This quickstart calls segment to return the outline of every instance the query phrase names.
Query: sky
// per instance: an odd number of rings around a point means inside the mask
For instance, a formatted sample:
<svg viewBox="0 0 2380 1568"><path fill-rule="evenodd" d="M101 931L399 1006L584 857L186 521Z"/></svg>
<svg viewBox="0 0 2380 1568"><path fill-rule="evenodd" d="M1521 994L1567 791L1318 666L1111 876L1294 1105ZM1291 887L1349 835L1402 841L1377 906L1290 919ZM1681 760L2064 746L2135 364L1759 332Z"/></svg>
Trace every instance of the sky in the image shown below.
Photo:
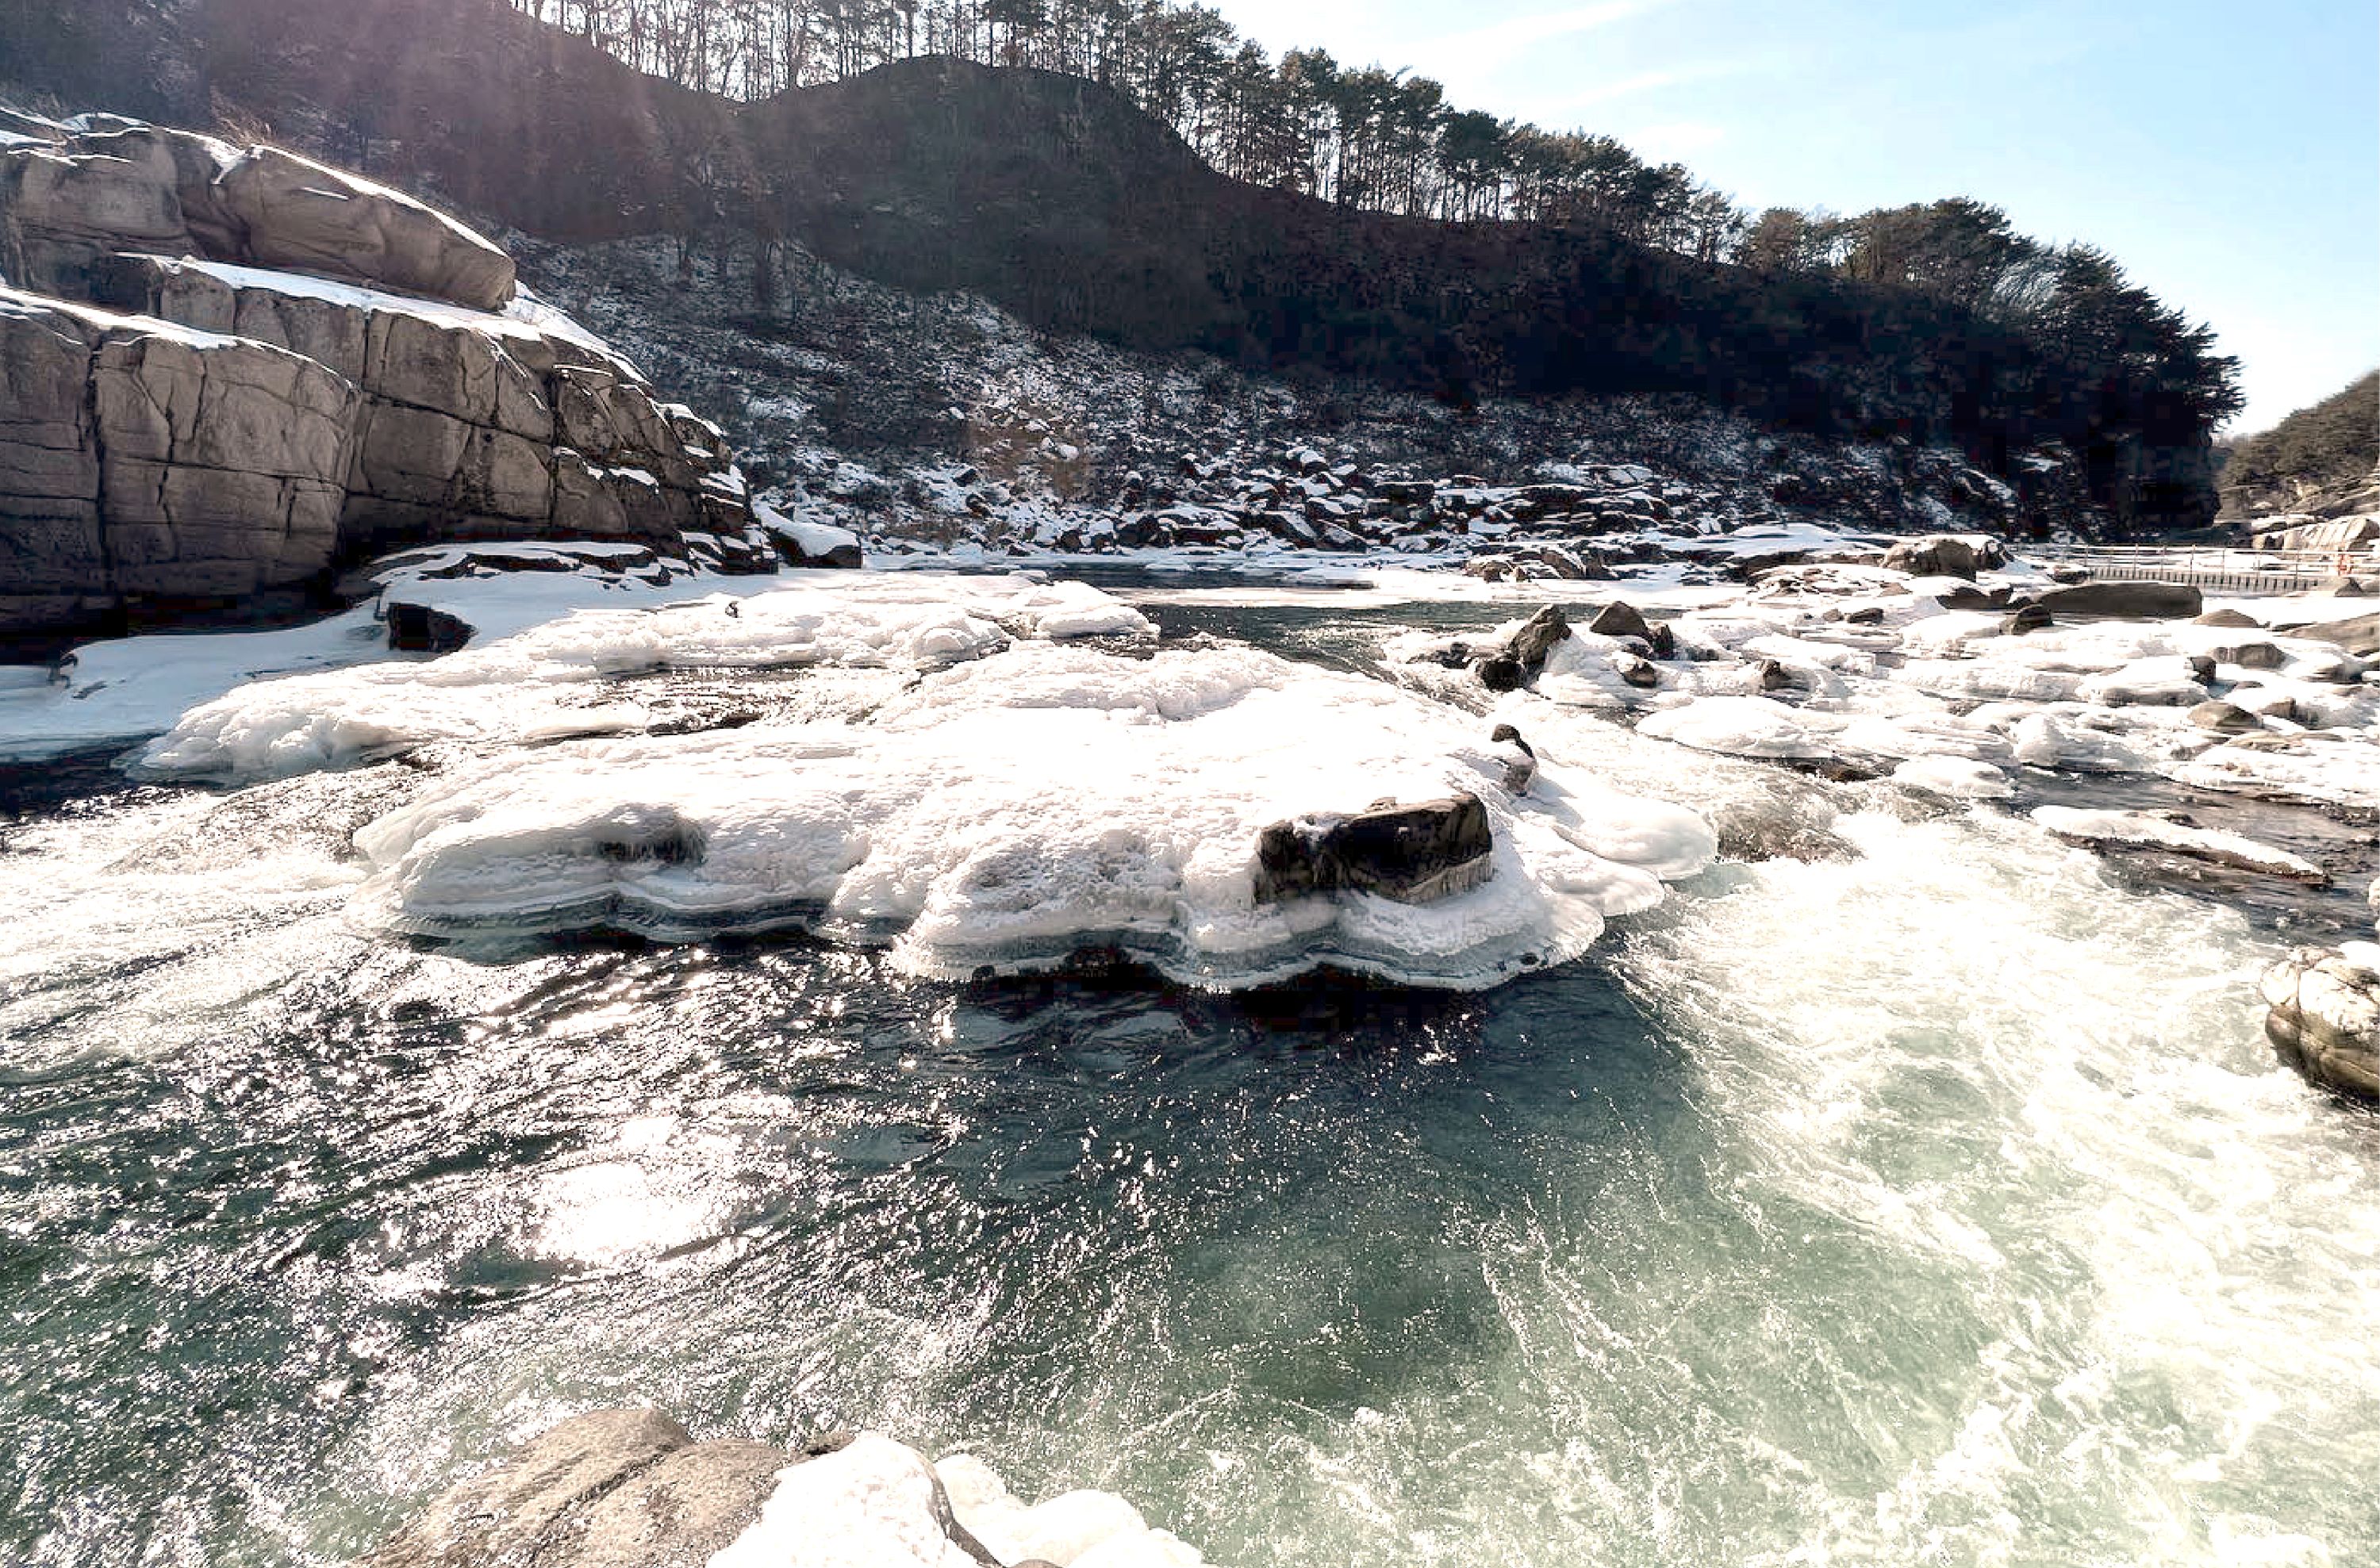
<svg viewBox="0 0 2380 1568"><path fill-rule="evenodd" d="M1930 0L1205 0L1270 51L1321 46L1346 64L1407 67L1445 83L1452 103L1546 127L1611 134L1654 162L1675 160L1753 210L1777 205L1849 212L1961 195L1994 203L2036 239L2096 243L2164 302L2216 328L2222 352L2239 356L2248 405L2234 428L2263 429L2380 365L2380 6L2370 0L2012 0L1983 6Z"/></svg>

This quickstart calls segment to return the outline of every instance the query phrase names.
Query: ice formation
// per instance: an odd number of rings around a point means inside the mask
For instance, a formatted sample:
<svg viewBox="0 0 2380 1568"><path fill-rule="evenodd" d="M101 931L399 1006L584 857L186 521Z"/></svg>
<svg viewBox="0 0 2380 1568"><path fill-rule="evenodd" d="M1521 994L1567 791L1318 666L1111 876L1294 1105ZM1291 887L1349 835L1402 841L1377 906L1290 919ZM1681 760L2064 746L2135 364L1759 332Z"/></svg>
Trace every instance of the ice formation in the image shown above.
<svg viewBox="0 0 2380 1568"><path fill-rule="evenodd" d="M376 871L363 902L398 929L462 937L619 927L662 938L789 927L859 938L892 938L905 968L944 977L1049 966L1087 949L1120 949L1187 983L1232 986L1279 980L1325 962L1422 984L1473 988L1579 954L1602 932L1604 918L1659 902L1662 878L1689 875L1709 861L1716 839L1694 813L1616 794L1548 766L1519 795L1506 788L1511 759L1479 721L1392 688L1243 649L1170 652L1137 660L1087 648L1023 644L999 657L927 675L858 721L763 724L708 734L581 741L456 771L356 836ZM1416 802L1467 791L1483 801L1495 830L1493 875L1477 889L1423 907L1357 894L1257 902L1253 876L1257 838L1268 825L1315 811L1358 811L1383 798Z"/></svg>

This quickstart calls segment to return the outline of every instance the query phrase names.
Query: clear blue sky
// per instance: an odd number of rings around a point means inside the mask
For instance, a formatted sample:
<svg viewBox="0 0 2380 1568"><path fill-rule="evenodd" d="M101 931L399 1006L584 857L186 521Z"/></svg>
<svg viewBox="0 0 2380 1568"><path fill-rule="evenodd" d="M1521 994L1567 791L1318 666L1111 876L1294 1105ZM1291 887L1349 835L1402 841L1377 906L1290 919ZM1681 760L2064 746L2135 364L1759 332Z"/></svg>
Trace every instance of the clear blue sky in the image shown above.
<svg viewBox="0 0 2380 1568"><path fill-rule="evenodd" d="M2224 352L2240 356L2249 404L2239 428L2262 428L2380 364L2380 6L2372 0L2074 0L1961 5L1935 0L1208 0L1270 51L1320 45L1346 63L1405 66L1445 82L1455 103L1545 126L1611 133L1654 161L1676 159L1744 204L1855 211L1963 194L1995 203L2036 238L2098 243L2163 300L2216 328Z"/></svg>

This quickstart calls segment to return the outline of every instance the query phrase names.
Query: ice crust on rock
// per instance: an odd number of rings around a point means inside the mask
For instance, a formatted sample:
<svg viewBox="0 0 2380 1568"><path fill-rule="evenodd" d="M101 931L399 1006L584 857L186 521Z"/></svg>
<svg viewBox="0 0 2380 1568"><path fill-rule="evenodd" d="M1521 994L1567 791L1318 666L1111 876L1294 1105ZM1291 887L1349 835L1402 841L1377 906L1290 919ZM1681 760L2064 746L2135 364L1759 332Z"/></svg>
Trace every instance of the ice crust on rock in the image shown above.
<svg viewBox="0 0 2380 1568"><path fill-rule="evenodd" d="M2320 867L2298 855L2229 831L2202 828L2144 813L2043 806L2032 812L2034 821L2058 837L2083 843L2160 850L2216 863L2310 883L2326 882L2328 877Z"/></svg>
<svg viewBox="0 0 2380 1568"><path fill-rule="evenodd" d="M1280 981L1324 963L1423 985L1475 988L1581 954L1613 916L1658 904L1663 884L1708 863L1716 836L1693 812L1618 794L1562 767L1545 767L1520 796L1505 788L1511 758L1478 719L1372 681L1318 670L1246 648L1167 652L1141 660L1088 648L1033 644L922 677L859 721L765 724L701 735L584 740L454 772L355 837L375 870L359 907L401 930L470 939L617 927L669 940L724 930L800 928L852 939L893 939L897 960L915 972L952 977L1050 967L1086 950L1122 951L1187 984L1230 987ZM1423 906L1354 893L1255 901L1256 847L1266 826L1308 813L1463 793L1481 800L1493 827L1492 874L1482 887Z"/></svg>
<svg viewBox="0 0 2380 1568"><path fill-rule="evenodd" d="M533 742L565 736L637 731L646 725L641 708L612 684L624 678L670 669L763 669L827 667L916 670L981 657L1020 638L1142 637L1152 631L1141 614L1085 585L1002 579L820 573L741 596L721 595L645 609L580 609L428 663L386 663L252 683L193 708L140 754L138 768L150 776L248 781L352 764L432 741Z"/></svg>
<svg viewBox="0 0 2380 1568"><path fill-rule="evenodd" d="M1830 752L1820 731L1827 727L1807 713L1769 698L1752 695L1708 695L1648 716L1640 726L1640 732L1702 750L1734 755L1782 759L1824 757Z"/></svg>

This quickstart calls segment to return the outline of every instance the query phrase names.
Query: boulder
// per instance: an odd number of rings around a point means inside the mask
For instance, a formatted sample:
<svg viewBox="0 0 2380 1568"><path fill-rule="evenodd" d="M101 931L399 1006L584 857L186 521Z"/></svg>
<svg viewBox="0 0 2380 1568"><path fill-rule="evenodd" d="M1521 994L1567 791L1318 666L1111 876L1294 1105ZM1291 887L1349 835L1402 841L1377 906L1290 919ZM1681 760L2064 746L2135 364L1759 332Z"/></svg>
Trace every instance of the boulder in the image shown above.
<svg viewBox="0 0 2380 1568"><path fill-rule="evenodd" d="M2380 613L2295 628L2294 635L2329 643L2359 657L2365 657L2380 655Z"/></svg>
<svg viewBox="0 0 2380 1568"><path fill-rule="evenodd" d="M2048 590L2040 595L2037 602L2058 620L2099 619L2191 619L2203 613L2203 596L2196 586L2155 581L2094 581Z"/></svg>
<svg viewBox="0 0 2380 1568"><path fill-rule="evenodd" d="M1600 609L1587 625L1590 633L1612 637L1636 637L1650 645L1653 637L1652 628L1639 610L1623 600L1614 600Z"/></svg>
<svg viewBox="0 0 2380 1568"><path fill-rule="evenodd" d="M1256 899L1269 903L1313 894L1346 891L1370 893L1405 903L1429 903L1477 887L1492 875L1493 834L1487 810L1477 797L1465 792L1448 799L1402 807L1388 802L1349 815L1313 815L1270 826L1259 835L1255 879Z"/></svg>
<svg viewBox="0 0 2380 1568"><path fill-rule="evenodd" d="M1974 546L1968 540L1948 535L1897 542L1887 551L1883 563L1886 568L1921 577L1958 577L1972 581L1976 577L1979 562Z"/></svg>
<svg viewBox="0 0 2380 1568"><path fill-rule="evenodd" d="M486 240L407 197L271 148L238 152L213 139L126 122L0 145L0 266L74 294L76 301L0 291L0 633L52 638L137 607L214 610L258 592L334 581L336 566L403 545L455 540L581 538L638 542L679 558L708 539L711 558L765 569L772 563L720 430L685 407L658 404L634 369L567 323L496 313L515 294L511 261ZM307 268L333 278L260 270L253 264Z"/></svg>
<svg viewBox="0 0 2380 1568"><path fill-rule="evenodd" d="M501 310L516 290L514 262L502 249L454 220L402 194L280 149L256 146L235 159L214 182L223 210L240 231L243 262L339 277L488 311Z"/></svg>
<svg viewBox="0 0 2380 1568"><path fill-rule="evenodd" d="M492 1471L451 1490L359 1561L359 1568L491 1568L499 1563L570 1560L544 1550L549 1536L574 1528L588 1507L674 1453L693 1447L693 1439L678 1423L655 1410L601 1411L565 1420Z"/></svg>
<svg viewBox="0 0 2380 1568"><path fill-rule="evenodd" d="M2269 1007L2265 1032L2278 1053L2313 1082L2366 1101L2380 1100L2380 944L2350 943L2338 949L2300 948L2267 971L2261 981L2261 992Z"/></svg>
<svg viewBox="0 0 2380 1568"><path fill-rule="evenodd" d="M678 1449L597 1500L586 1512L577 1548L567 1558L569 1568L669 1568L703 1563L754 1525L792 1459L781 1450L748 1441L727 1440Z"/></svg>
<svg viewBox="0 0 2380 1568"><path fill-rule="evenodd" d="M1559 606L1547 604L1531 616L1513 635L1505 653L1526 671L1534 673L1541 669L1553 647L1571 637L1571 629L1565 615Z"/></svg>

